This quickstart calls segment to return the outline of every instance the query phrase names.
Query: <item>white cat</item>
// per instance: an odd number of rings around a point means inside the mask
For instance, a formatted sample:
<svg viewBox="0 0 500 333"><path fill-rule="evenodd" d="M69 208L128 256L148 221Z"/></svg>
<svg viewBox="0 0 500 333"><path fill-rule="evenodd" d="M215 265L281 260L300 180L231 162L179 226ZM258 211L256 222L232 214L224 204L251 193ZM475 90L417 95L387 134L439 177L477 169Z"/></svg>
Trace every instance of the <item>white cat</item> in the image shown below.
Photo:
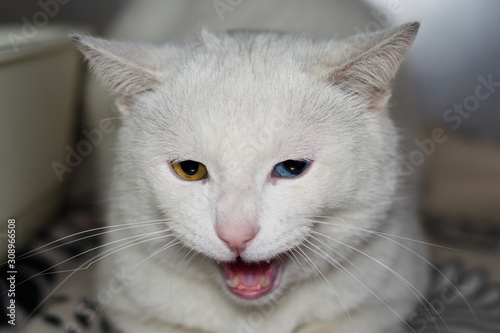
<svg viewBox="0 0 500 333"><path fill-rule="evenodd" d="M388 236L419 238L420 231L399 174L398 136L386 110L394 76L419 27L417 22L384 32L357 36L345 41L321 41L297 34L244 32L216 33L203 30L198 41L187 44L158 46L106 41L81 35L73 38L93 69L116 94L116 102L123 117L117 140L117 153L110 196L108 224L122 226L108 235L98 282L107 287L113 279L112 272L126 272L126 289L116 294L105 309L112 323L125 333L195 332L336 332L401 332L408 315L422 300L427 280L426 263L416 256L426 254L419 244Z"/></svg>

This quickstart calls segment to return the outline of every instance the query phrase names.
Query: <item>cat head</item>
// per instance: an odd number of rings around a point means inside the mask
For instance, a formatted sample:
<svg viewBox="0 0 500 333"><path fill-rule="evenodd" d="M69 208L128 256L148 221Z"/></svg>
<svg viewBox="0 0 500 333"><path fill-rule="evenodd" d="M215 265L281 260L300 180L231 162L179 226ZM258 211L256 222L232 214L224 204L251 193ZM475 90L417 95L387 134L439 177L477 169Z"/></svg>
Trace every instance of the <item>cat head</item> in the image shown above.
<svg viewBox="0 0 500 333"><path fill-rule="evenodd" d="M120 191L122 216L138 220L145 216L152 219L168 219L166 225L183 247L209 258L208 263L221 272L219 279L233 297L247 301L272 299L291 282L310 278L333 267L324 259L326 255L342 261L337 254L350 252L342 243L355 247L363 242L368 234L333 225L378 229L394 200L398 176L397 134L386 110L392 84L399 65L415 37L420 24L411 23L392 30L354 37L344 41L317 41L305 36L276 33L215 33L203 30L198 41L184 45L152 45L116 42L76 35L72 37L95 71L116 95L116 102L123 117L117 145L119 150L115 180ZM159 247L168 241L158 240Z"/></svg>

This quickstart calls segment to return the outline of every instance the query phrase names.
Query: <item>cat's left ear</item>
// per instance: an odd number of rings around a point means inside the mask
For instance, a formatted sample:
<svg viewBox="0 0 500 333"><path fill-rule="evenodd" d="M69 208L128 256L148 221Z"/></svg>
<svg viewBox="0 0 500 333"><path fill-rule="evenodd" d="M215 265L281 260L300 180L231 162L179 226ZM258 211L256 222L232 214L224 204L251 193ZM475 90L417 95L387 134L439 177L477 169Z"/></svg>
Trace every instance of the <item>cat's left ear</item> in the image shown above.
<svg viewBox="0 0 500 333"><path fill-rule="evenodd" d="M368 100L370 108L376 111L385 110L386 106L391 94L392 83L400 64L414 40L418 31L420 24L417 22L403 25L395 29L368 35L360 35L356 36L347 42L347 54L350 54L349 59L329 72L328 79L332 84L341 86L343 89L364 97Z"/></svg>
<svg viewBox="0 0 500 333"><path fill-rule="evenodd" d="M111 41L93 37L74 34L70 36L82 53L89 62L91 70L111 89L116 97L116 103L119 109L122 113L127 114L136 97L142 93L152 90L155 86L159 84L164 74L160 72L162 55L160 47L153 45Z"/></svg>

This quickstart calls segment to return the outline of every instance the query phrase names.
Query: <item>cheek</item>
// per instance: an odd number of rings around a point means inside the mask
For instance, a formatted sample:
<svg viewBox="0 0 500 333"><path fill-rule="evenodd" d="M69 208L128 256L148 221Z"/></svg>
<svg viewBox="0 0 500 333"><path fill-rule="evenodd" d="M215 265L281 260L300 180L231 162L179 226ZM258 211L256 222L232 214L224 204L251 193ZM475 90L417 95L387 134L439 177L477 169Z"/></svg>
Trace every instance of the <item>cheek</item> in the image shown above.
<svg viewBox="0 0 500 333"><path fill-rule="evenodd" d="M267 194L267 199L264 201L271 206L271 208L282 212L291 216L305 215L309 215L315 211L324 204L325 199L330 189L330 173L324 171L324 166L320 163L314 162L309 171L298 179L286 179L282 178L277 180L276 184L269 184Z"/></svg>
<svg viewBox="0 0 500 333"><path fill-rule="evenodd" d="M339 208L355 197L356 193L362 185L360 172L364 174L371 172L368 170L363 170L365 167L362 162L358 161L356 154L345 149L336 149L331 151L327 151L324 158L318 164L318 171L316 169L314 183L312 189L317 192L316 200L323 202L322 206L329 208Z"/></svg>
<svg viewBox="0 0 500 333"><path fill-rule="evenodd" d="M262 212L263 230L268 230L268 234L277 234L276 238L282 237L285 234L293 234L297 233L310 225L310 219L314 217L320 211L320 207L324 204L319 182L314 177L314 173L310 172L301 179L280 179L275 185L269 184L263 196L261 211Z"/></svg>
<svg viewBox="0 0 500 333"><path fill-rule="evenodd" d="M344 172L345 167L337 168L321 161L315 161L313 166L304 176L299 179L280 179L274 184L269 183L263 196L263 220L270 224L269 229L277 233L293 233L299 230L305 231L312 224L311 220L325 214L325 210L339 208L346 199L352 197L351 191L350 180L351 176Z"/></svg>
<svg viewBox="0 0 500 333"><path fill-rule="evenodd" d="M151 171L151 179L156 180L151 183L152 185L153 196L164 215L172 220L172 225L190 225L195 226L202 221L210 220L210 213L214 210L210 208L212 206L209 186L203 181L193 181L183 180L174 175L169 165L166 163Z"/></svg>
<svg viewBox="0 0 500 333"><path fill-rule="evenodd" d="M172 184L168 190L168 202L166 202L166 212L171 215L174 224L189 225L197 228L201 228L209 224L212 219L212 212L210 199L204 192L202 186L189 186L189 184L180 186L177 184Z"/></svg>
<svg viewBox="0 0 500 333"><path fill-rule="evenodd" d="M213 206L208 197L195 186L180 186L177 184L172 184L167 193L168 199L163 206L164 213L170 220L168 224L172 231L184 245L203 253L210 253L210 251L217 242L217 237L214 226L214 221Z"/></svg>

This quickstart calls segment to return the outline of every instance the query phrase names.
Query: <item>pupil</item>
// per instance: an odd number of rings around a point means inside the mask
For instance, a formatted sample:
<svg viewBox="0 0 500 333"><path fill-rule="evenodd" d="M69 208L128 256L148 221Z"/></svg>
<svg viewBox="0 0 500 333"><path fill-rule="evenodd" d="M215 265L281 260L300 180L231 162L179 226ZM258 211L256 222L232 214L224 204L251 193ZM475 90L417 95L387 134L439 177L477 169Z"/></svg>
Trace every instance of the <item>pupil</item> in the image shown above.
<svg viewBox="0 0 500 333"><path fill-rule="evenodd" d="M198 171L199 167L199 163L191 160L185 160L187 161L180 162L180 166L183 171L188 175L190 176L195 175Z"/></svg>
<svg viewBox="0 0 500 333"><path fill-rule="evenodd" d="M294 175L299 175L306 165L306 162L302 161L291 160L287 160L283 162L283 164L284 168L290 173Z"/></svg>

